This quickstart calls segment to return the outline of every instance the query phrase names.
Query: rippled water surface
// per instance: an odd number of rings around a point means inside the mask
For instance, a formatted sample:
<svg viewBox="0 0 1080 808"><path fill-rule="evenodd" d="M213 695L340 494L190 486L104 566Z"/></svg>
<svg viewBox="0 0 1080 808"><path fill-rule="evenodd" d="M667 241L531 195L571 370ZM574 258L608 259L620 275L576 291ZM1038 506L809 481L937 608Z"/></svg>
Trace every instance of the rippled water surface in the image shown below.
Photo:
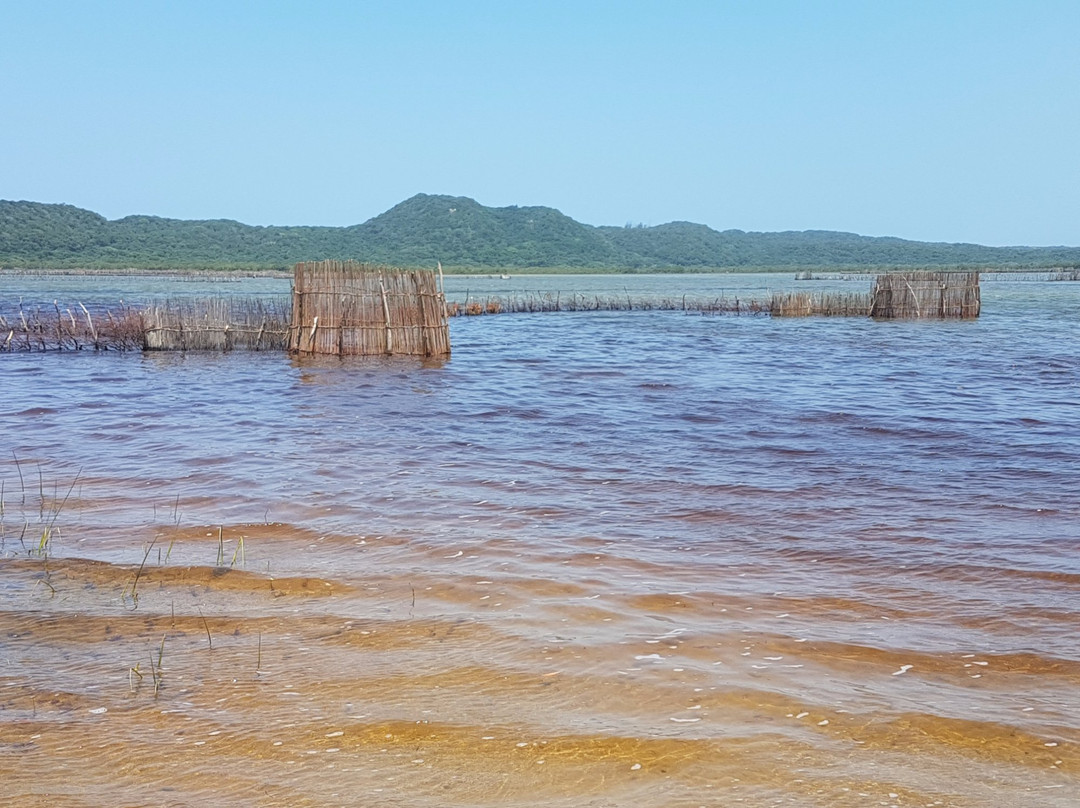
<svg viewBox="0 0 1080 808"><path fill-rule="evenodd" d="M1076 806L1080 792L1080 283L985 283L983 317L971 323L711 316L653 311L511 315L455 319L451 360L296 361L280 354L0 354L2 546L0 557L0 796L14 805L715 806ZM775 277L654 278L450 279L451 295L524 290L704 296L779 286ZM63 279L69 300L139 299L137 280ZM50 301L45 280L5 279L0 295ZM239 285L236 294L279 293L278 287Z"/></svg>

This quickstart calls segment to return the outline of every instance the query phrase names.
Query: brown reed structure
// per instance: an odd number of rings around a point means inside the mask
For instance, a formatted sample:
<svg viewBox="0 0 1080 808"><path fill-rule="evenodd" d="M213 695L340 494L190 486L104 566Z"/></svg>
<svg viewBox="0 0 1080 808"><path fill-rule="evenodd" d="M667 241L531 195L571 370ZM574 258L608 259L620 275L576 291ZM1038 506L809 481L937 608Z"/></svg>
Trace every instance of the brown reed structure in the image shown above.
<svg viewBox="0 0 1080 808"><path fill-rule="evenodd" d="M754 315L766 314L775 317L829 316L891 318L974 318L980 313L979 272L910 272L879 275L871 292L776 292L763 300L725 296L714 298L663 297L633 298L623 295L563 295L555 293L496 296L447 304L449 317L503 313L536 312L678 310L711 314Z"/></svg>
<svg viewBox="0 0 1080 808"><path fill-rule="evenodd" d="M281 350L286 349L290 313L287 306L260 299L248 299L240 300L225 297L173 301L152 305L141 312L144 350L184 351Z"/></svg>
<svg viewBox="0 0 1080 808"><path fill-rule="evenodd" d="M285 350L288 336L289 314L288 303L257 299L212 298L161 302L145 308L122 305L115 308L88 308L81 303L74 307L54 305L50 308L37 307L0 313L0 352L94 351Z"/></svg>
<svg viewBox="0 0 1080 808"><path fill-rule="evenodd" d="M796 316L868 316L870 308L870 295L863 293L796 293L774 293L766 300L724 296L712 298L690 297L647 297L635 298L624 295L595 295L546 293L509 296L495 296L446 304L450 317L506 313L605 311L681 311L706 314Z"/></svg>
<svg viewBox="0 0 1080 808"><path fill-rule="evenodd" d="M631 297L624 295L567 294L555 293L526 293L518 295L493 296L446 303L448 317L473 316L488 314L522 313L648 311L682 311L709 314L759 315L769 313L769 304L752 299L724 296L712 298L691 297L687 295L679 297Z"/></svg>
<svg viewBox="0 0 1080 808"><path fill-rule="evenodd" d="M813 293L793 292L791 293L774 293L769 302L769 312L774 317L835 316L867 316L871 309L871 295L863 293Z"/></svg>
<svg viewBox="0 0 1080 808"><path fill-rule="evenodd" d="M55 301L51 308L36 307L26 310L20 303L17 309L0 313L0 352L35 352L71 350L112 351L143 350L144 344L142 310L120 305L116 310L89 309L81 303L74 307L64 306Z"/></svg>
<svg viewBox="0 0 1080 808"><path fill-rule="evenodd" d="M351 261L298 262L294 271L292 314L289 330L288 350L295 354L449 356L450 344L445 297L434 272L383 267Z"/></svg>
<svg viewBox="0 0 1080 808"><path fill-rule="evenodd" d="M979 272L923 272L891 273L878 276L871 293L803 292L774 293L766 300L734 297L642 297L549 293L497 296L446 303L440 277L429 271L408 271L353 262L326 261L296 265L292 300L221 298L172 300L138 308L124 305L114 308L51 305L0 309L0 352L88 350L101 351L289 351L295 354L448 356L450 352L448 317L507 313L661 310L734 315L770 315L775 317L858 316L878 319L976 318L981 310Z"/></svg>
<svg viewBox="0 0 1080 808"><path fill-rule="evenodd" d="M972 319L979 316L981 309L980 280L979 271L969 272L917 272L891 273L877 276L871 295L870 316L881 319Z"/></svg>

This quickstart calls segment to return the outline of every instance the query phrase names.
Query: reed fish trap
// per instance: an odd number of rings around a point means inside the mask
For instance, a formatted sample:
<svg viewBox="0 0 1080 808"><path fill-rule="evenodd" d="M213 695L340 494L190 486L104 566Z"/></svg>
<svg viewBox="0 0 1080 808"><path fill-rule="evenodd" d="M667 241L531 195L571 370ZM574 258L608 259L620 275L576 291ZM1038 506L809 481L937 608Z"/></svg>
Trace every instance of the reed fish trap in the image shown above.
<svg viewBox="0 0 1080 808"><path fill-rule="evenodd" d="M288 350L295 354L365 355L387 354L438 357L450 355L449 327L444 293L438 277L431 270L408 270L371 265L355 261L300 262L295 266Z"/></svg>
<svg viewBox="0 0 1080 808"><path fill-rule="evenodd" d="M877 276L871 294L870 317L884 319L975 319L981 314L980 275L978 271L963 272L949 271L921 271L917 272L889 273Z"/></svg>

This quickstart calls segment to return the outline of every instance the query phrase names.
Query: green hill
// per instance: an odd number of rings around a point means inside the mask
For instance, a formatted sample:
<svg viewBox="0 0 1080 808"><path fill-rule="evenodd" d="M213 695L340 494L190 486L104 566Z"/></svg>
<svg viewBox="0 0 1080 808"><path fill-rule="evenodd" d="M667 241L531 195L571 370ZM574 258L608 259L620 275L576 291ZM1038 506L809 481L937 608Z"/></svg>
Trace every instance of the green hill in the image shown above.
<svg viewBox="0 0 1080 808"><path fill-rule="evenodd" d="M989 247L971 244L929 243L825 231L759 233L736 230L717 231L700 224L677 222L651 227L596 227L580 223L549 207L486 207L469 198L419 194L362 224L346 227L260 227L227 220L188 221L135 215L113 221L69 205L0 200L0 266L30 268L217 268L284 269L301 260L348 258L404 266L431 267L439 260L448 268L472 270L576 268L599 271L623 271L892 266L1080 266L1080 247Z"/></svg>

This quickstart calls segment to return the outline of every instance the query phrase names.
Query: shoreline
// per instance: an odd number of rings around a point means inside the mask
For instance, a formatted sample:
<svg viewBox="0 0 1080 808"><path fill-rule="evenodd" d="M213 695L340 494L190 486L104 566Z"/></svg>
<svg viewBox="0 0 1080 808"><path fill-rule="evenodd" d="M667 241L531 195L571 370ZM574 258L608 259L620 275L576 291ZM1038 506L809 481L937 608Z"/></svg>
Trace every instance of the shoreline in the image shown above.
<svg viewBox="0 0 1080 808"><path fill-rule="evenodd" d="M623 270L582 267L476 268L444 267L444 274L448 277L500 280L515 277L533 277L575 275L603 276L700 275L795 274L798 280L830 280L845 276L870 276L900 272L932 271L939 272L959 272L976 271L989 275L1062 275L1075 280L1080 274L1080 269L1061 265L1030 266L898 266L894 265L868 266L832 266L736 267L687 267L627 268ZM236 281L255 278L293 279L293 269L268 269L246 268L224 269L172 268L151 269L134 267L114 268L49 267L45 268L0 267L0 277L66 276L73 277L163 277L218 281Z"/></svg>
<svg viewBox="0 0 1080 808"><path fill-rule="evenodd" d="M143 269L137 268L115 269L43 268L0 268L0 277L66 276L135 277L173 277L206 280L234 281L249 278L267 278L290 279L294 276L292 270L250 270L246 269L230 270L166 269Z"/></svg>

